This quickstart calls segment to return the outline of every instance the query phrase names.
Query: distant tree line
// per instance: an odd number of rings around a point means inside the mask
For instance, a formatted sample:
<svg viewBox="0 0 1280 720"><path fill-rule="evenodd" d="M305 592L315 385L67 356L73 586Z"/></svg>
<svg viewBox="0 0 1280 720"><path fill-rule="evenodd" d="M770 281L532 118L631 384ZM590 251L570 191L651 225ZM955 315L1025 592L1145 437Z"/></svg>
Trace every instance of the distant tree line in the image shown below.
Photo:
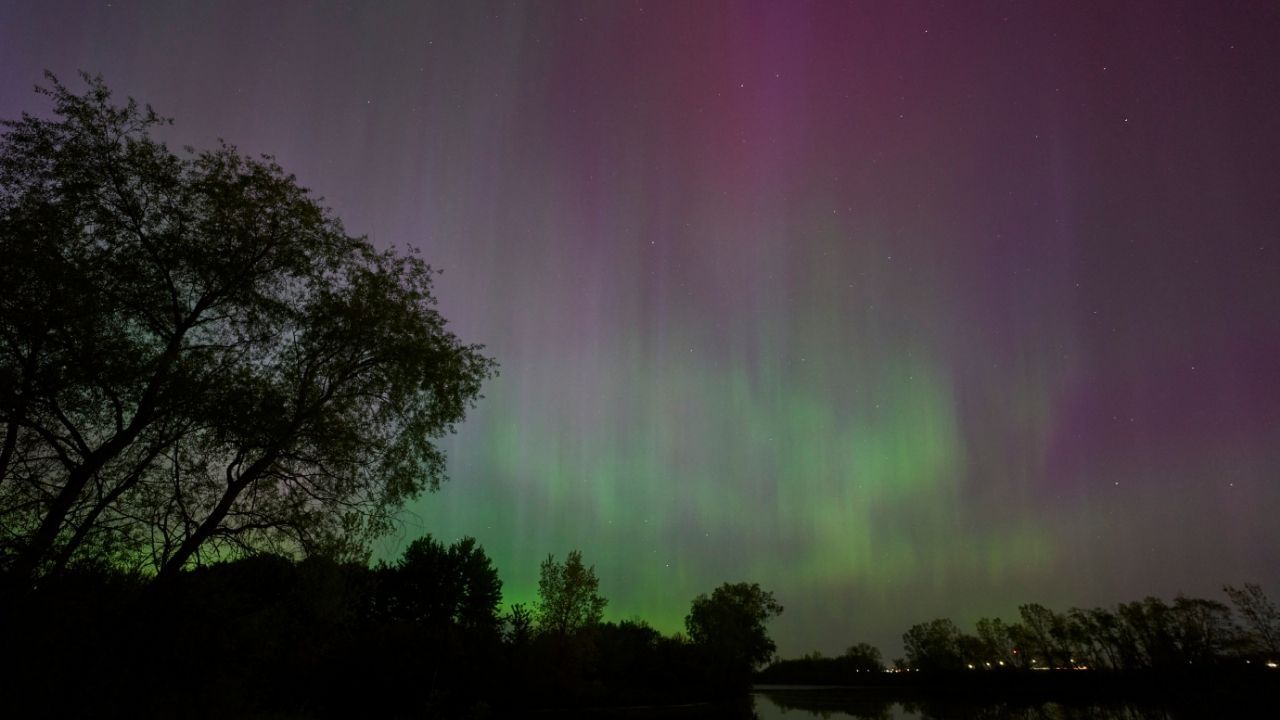
<svg viewBox="0 0 1280 720"><path fill-rule="evenodd" d="M1274 668L1280 657L1280 610L1256 583L1223 588L1231 605L1216 600L1178 596L1171 603L1155 597L1120 604L1113 608L1072 609L1060 613L1036 603L1019 606L1019 619L1010 623L996 617L977 620L974 633L963 632L952 620L943 618L911 626L903 636L905 657L893 661L894 670L937 674L972 671L999 672L1064 669L1133 672L1209 669L1248 664ZM856 673L887 670L876 648L860 643L838 658L825 658L818 654L776 663L764 671L760 677L767 682L816 682L836 684L860 681Z"/></svg>
<svg viewBox="0 0 1280 720"><path fill-rule="evenodd" d="M1084 668L1119 670L1159 670L1191 666L1210 667L1227 662L1280 660L1280 611L1257 584L1247 584L1240 588L1228 586L1224 590L1235 609L1217 600L1179 596L1170 603L1155 597L1120 604L1113 608L1072 609L1062 614L1037 603L1019 606L1019 621L1007 623L997 619L980 619L976 625L976 634L963 633L948 619L915 625L904 634L905 668L927 670L989 669Z"/></svg>
<svg viewBox="0 0 1280 720"><path fill-rule="evenodd" d="M540 709L569 712L577 708L743 700L755 670L775 653L765 624L782 610L771 594L751 583L725 584L692 600L684 634L664 635L641 620L603 621L604 599L594 570L575 550L562 562L551 556L542 564L538 598L532 609L517 603L503 610L502 581L484 549L471 537L447 545L429 536L411 542L399 559L370 566L316 556L299 561L266 553L188 569L159 584L145 575L104 564L79 564L48 578L34 591L9 597L0 626L13 669L0 676L0 716L238 717L268 714L292 717L483 717Z"/></svg>

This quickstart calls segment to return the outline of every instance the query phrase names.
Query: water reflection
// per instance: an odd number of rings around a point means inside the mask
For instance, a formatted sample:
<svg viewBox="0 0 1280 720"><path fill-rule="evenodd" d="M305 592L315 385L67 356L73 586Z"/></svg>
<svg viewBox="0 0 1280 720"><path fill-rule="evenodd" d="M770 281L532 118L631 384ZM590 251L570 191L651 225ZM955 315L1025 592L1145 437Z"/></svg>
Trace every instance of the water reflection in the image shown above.
<svg viewBox="0 0 1280 720"><path fill-rule="evenodd" d="M1125 703L1105 704L1088 704L981 702L950 698L904 699L851 690L804 689L761 689L753 694L755 716L760 720L803 720L807 718L821 718L835 720L1132 720L1177 720L1208 717L1238 717L1230 708L1218 706L1211 708L1182 705L1176 708Z"/></svg>

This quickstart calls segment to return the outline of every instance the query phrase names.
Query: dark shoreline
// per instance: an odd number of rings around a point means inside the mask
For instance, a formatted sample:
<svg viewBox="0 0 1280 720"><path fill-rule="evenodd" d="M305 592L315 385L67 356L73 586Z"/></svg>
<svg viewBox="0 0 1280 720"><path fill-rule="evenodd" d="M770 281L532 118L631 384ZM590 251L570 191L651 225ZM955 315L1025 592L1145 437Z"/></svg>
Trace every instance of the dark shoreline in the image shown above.
<svg viewBox="0 0 1280 720"><path fill-rule="evenodd" d="M963 716L981 709L1027 710L1052 705L1070 709L1122 710L1135 708L1155 712L1157 717L1222 717L1273 712L1280 702L1280 671L1259 669L1186 672L1131 671L963 672L941 674L889 673L870 674L854 684L757 684L751 689L783 708L819 713L843 711L858 717L878 717L895 703L939 717Z"/></svg>
<svg viewBox="0 0 1280 720"><path fill-rule="evenodd" d="M798 678L791 681L757 682L752 689L758 692L774 692L788 690L832 690L893 693L912 692L969 695L1023 696L1051 698L1060 695L1088 695L1094 697L1124 700L1210 692L1233 692L1267 696L1280 699L1280 670L1233 669L1178 672L1158 671L1083 671L912 673L866 673L867 678L843 683L806 682Z"/></svg>

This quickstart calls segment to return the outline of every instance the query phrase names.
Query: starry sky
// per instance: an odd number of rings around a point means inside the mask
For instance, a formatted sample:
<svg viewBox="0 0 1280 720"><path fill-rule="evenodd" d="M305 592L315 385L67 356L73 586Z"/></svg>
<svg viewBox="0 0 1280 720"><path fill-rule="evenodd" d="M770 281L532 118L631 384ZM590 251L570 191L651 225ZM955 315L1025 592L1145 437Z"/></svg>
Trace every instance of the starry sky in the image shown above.
<svg viewBox="0 0 1280 720"><path fill-rule="evenodd" d="M503 368L457 435L447 441L451 482L407 508L403 530L377 547L392 557L414 536L477 537L500 568L509 602L532 600L541 558L578 548L595 567L613 619L641 616L666 632L679 629L691 598L726 581L760 581L787 609L772 628L782 653L835 652L865 639L896 655L906 626L943 615L965 624L1035 600L1060 609L1183 592L1220 598L1221 584L1257 581L1277 596L1280 568L1280 4L1237 2L749 2L618 0L523 3L0 2L0 117L48 109L30 90L46 68L69 80L82 68L177 120L166 139L207 148L222 136L250 153L271 153L347 223L380 246L416 246L439 269L439 306L463 340L484 343Z"/></svg>

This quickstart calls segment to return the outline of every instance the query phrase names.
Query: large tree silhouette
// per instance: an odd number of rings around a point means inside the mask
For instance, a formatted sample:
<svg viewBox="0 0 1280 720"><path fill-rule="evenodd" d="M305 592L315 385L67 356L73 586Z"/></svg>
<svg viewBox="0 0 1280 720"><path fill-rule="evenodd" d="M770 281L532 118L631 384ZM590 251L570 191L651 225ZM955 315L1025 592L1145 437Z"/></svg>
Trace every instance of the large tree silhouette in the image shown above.
<svg viewBox="0 0 1280 720"><path fill-rule="evenodd" d="M693 600L685 624L690 640L702 651L708 671L708 683L722 691L735 691L749 684L752 672L772 658L777 648L767 631L767 621L782 613L783 608L769 591L765 591L756 583L724 583L709 595L701 594Z"/></svg>
<svg viewBox="0 0 1280 720"><path fill-rule="evenodd" d="M247 549L342 553L385 528L396 507L444 479L443 455L432 441L453 429L493 371L494 363L450 333L434 307L429 266L416 256L377 251L363 238L347 235L338 220L269 158L251 159L225 144L211 151L174 153L150 134L167 121L133 101L116 106L102 80L85 76L87 91L77 95L49 75L52 119L27 115L9 124L0 144L0 320L0 528L0 557L15 578L28 579L89 554L150 566L164 577L200 558L233 556Z"/></svg>
<svg viewBox="0 0 1280 720"><path fill-rule="evenodd" d="M1249 649L1258 652L1269 653L1273 656L1280 655L1280 608L1266 596L1260 585L1246 582L1241 589L1227 584L1223 589L1241 616L1250 634Z"/></svg>
<svg viewBox="0 0 1280 720"><path fill-rule="evenodd" d="M540 630L553 636L566 637L600 622L607 601L599 592L599 582L593 567L584 565L580 551L574 550L568 554L564 563L557 562L553 556L549 556L540 567L539 596L536 607L536 614Z"/></svg>
<svg viewBox="0 0 1280 720"><path fill-rule="evenodd" d="M474 538L465 537L448 547L428 535L412 542L397 563L378 567L377 615L392 620L412 622L433 628L455 626L473 635L489 635L496 641L502 628L497 606L502 602L501 581L490 559Z"/></svg>

